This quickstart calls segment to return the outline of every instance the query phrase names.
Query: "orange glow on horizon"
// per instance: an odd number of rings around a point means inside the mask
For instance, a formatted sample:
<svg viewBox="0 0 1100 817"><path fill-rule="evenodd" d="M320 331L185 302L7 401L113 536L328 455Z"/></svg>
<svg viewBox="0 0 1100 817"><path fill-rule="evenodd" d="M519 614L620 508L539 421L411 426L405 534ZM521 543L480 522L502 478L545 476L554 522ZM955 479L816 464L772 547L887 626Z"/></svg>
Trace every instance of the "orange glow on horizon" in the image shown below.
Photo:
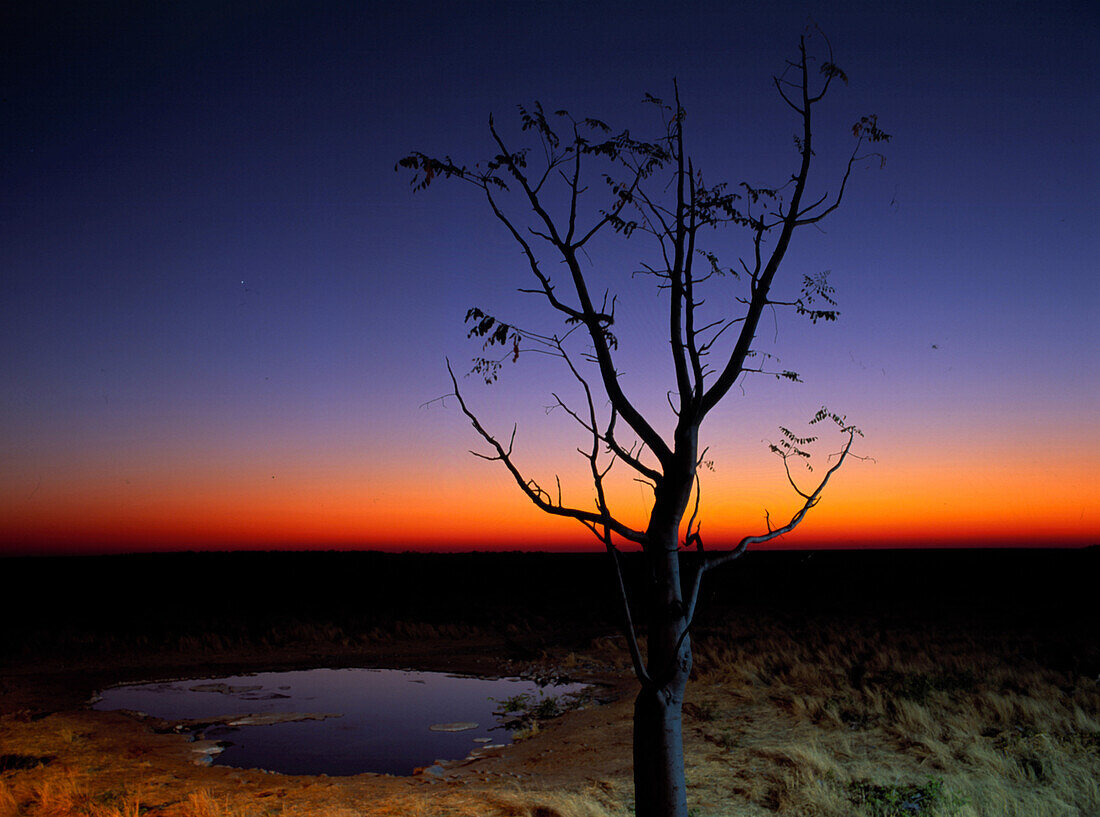
<svg viewBox="0 0 1100 817"><path fill-rule="evenodd" d="M599 543L578 522L542 514L506 477L482 463L479 482L467 482L468 472L424 484L417 479L393 480L385 493L361 481L285 480L231 480L183 485L179 479L155 481L145 487L68 485L53 495L44 489L36 502L5 502L2 552L24 552L206 549L353 548L406 550L599 549ZM896 470L862 462L839 476L797 530L761 548L985 545L1083 546L1096 543L1100 522L1084 468L1066 468L1056 489L1033 493L1010 480L978 480L973 476L914 462ZM765 507L777 528L798 508L797 497L783 484L764 494L716 478L704 488L703 537L708 547L717 549L766 530Z"/></svg>
<svg viewBox="0 0 1100 817"><path fill-rule="evenodd" d="M373 459L373 470L355 459L283 460L281 467L238 465L213 472L197 460L154 468L129 465L114 476L74 467L36 485L0 483L0 553L94 552L140 550L236 549L599 550L600 544L576 521L542 514L521 492L503 468L450 450L430 460ZM1020 445L986 467L980 438L938 452L906 442L867 444L875 460L849 462L833 477L820 502L795 531L760 548L978 546L1084 546L1100 543L1100 504L1096 499L1094 466L1100 451ZM767 530L766 511L774 528L783 525L799 507L798 497L786 483L781 464L765 451L737 468L720 460L714 471L702 472L702 532L707 548L718 549ZM573 460L538 460L538 480L556 489L555 473L562 473L562 494L567 504L591 508L590 488ZM626 524L643 527L650 493L627 475L608 487L613 506ZM824 469L794 474L801 485L811 485Z"/></svg>

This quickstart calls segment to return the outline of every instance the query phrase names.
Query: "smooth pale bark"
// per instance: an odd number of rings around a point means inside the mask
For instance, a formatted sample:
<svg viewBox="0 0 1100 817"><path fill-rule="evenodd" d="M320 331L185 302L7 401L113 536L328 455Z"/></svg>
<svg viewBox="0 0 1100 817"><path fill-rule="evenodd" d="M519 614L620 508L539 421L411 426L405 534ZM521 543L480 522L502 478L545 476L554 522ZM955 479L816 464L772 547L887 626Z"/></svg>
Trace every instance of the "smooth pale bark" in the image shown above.
<svg viewBox="0 0 1100 817"><path fill-rule="evenodd" d="M681 719L683 692L686 682L686 675L676 689L654 690L643 688L636 699L634 717L634 780L637 817L687 817L686 794Z"/></svg>
<svg viewBox="0 0 1100 817"><path fill-rule="evenodd" d="M687 817L686 789L682 735L682 704L692 664L690 639L685 631L688 626L680 576L679 528L690 493L694 469L694 433L685 440L688 451L680 454L680 462L691 463L684 471L684 478L671 488L668 479L658 488L648 533L650 542L647 552L649 599L647 677L636 699L634 715L634 779L637 817Z"/></svg>

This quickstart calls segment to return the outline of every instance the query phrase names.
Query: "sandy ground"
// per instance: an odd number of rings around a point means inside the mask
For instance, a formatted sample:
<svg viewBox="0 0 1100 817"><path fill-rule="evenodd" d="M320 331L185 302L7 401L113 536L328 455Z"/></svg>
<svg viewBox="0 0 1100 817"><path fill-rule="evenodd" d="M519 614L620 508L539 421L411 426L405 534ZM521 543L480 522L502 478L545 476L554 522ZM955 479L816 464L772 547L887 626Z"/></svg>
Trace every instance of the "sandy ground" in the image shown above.
<svg viewBox="0 0 1100 817"><path fill-rule="evenodd" d="M121 817L331 817L624 814L631 800L631 714L636 681L606 619L575 602L599 586L601 562L522 555L447 558L361 554L300 557L277 554L253 558L227 556L9 563L9 587L39 587L46 602L30 611L20 595L0 595L0 701L0 817L41 817L72 814ZM684 718L690 805L703 815L724 814L732 801L741 815L773 814L784 797L835 796L810 783L829 771L851 780L923 782L941 753L949 786L977 800L989 792L1022 806L982 814L1041 814L1030 806L1058 796L1086 804L1078 814L1096 814L1096 791L1072 782L1095 779L1097 646L1094 604L1098 549L1084 553L872 554L778 558L738 567L706 602L717 629L696 631L696 668L711 667L689 686ZM452 763L440 775L309 777L195 764L194 744L159 722L88 709L90 696L111 684L319 667L369 667L451 671L498 677L548 671L602 685L601 702L544 724L539 734L470 763ZM950 692L932 692L928 707L897 699L900 680L930 681L973 665L986 674L958 693L975 712L955 706ZM1008 766L998 747L1002 737L1060 734L1043 752L1057 773L1043 786L1032 776L1026 740ZM99 803L140 803L129 811L26 807L44 799L52 785ZM531 807L531 793L566 791L619 808ZM304 597L250 578L261 573L307 589ZM521 809L478 807L518 792L528 799ZM240 591L221 597L211 574ZM803 813L799 800L784 813Z"/></svg>
<svg viewBox="0 0 1100 817"><path fill-rule="evenodd" d="M444 644L390 643L374 650L322 655L306 651L236 653L196 658L178 655L132 656L126 660L32 661L0 668L0 754L47 759L43 765L0 772L9 785L27 791L55 779L60 768L91 792L138 792L142 805L153 814L182 814L189 797L202 791L222 805L246 811L265 801L302 813L390 813L384 805L422 787L509 790L628 791L630 775L630 722L634 680L623 672L571 654L535 663L509 660L502 645L485 641L457 641ZM87 703L96 690L114 683L208 676L319 666L368 666L450 671L487 675L513 675L550 670L600 685L596 702L543 724L536 735L477 759L448 762L443 773L422 773L407 777L367 774L350 777L296 776L197 764L196 743L164 721L117 713L92 711Z"/></svg>

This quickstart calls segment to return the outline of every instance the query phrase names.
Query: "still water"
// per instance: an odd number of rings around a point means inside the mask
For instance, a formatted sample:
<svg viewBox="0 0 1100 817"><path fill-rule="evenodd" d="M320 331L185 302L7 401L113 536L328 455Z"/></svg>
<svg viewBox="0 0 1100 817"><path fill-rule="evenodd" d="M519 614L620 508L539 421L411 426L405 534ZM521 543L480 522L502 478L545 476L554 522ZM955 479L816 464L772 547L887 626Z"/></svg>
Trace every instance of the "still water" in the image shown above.
<svg viewBox="0 0 1100 817"><path fill-rule="evenodd" d="M545 686L519 679L487 679L442 673L353 668L349 669L317 669L120 686L102 691L92 707L98 710L130 710L169 720L210 720L226 723L203 729L205 738L229 743L213 760L215 764L293 774L349 775L368 772L408 775L417 767L431 765L436 759L460 759L486 744L510 744L511 736L494 714L499 702L525 693L537 699L579 692L584 684ZM268 723L227 725L248 715L259 716ZM279 723L280 717L316 716Z"/></svg>

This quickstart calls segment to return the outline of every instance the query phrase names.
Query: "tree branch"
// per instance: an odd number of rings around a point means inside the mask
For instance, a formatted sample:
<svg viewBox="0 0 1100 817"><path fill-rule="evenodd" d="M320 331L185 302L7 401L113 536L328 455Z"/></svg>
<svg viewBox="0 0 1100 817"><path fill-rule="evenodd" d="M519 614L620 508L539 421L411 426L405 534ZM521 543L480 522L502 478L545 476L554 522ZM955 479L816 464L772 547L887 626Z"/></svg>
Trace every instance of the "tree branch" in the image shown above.
<svg viewBox="0 0 1100 817"><path fill-rule="evenodd" d="M485 430L476 416L470 411L461 394L454 374L448 360L447 367L454 389L454 394L462 410L480 436L496 451L496 456L477 454L484 459L501 461L512 475L519 487L538 508L548 514L572 518L585 523L606 525L617 534L630 541L641 543L647 541L645 534L627 526L612 517L607 513L596 513L554 504L547 493L535 483L525 478L512 461L511 454L511 443L506 450L498 440Z"/></svg>
<svg viewBox="0 0 1100 817"><path fill-rule="evenodd" d="M803 105L799 111L802 119L803 131L801 148L802 156L788 213L784 219L776 245L759 277L753 276L752 296L739 337L727 363L710 389L705 392L700 401L700 416L705 415L724 397L739 376L752 345L772 281L784 257L797 224L797 212L808 181L812 152L812 108L808 88L809 83L805 42L804 37L800 42L800 60L797 66L801 76L800 87ZM763 228L761 224L757 229L756 243L759 250ZM790 103L780 87L780 94Z"/></svg>

